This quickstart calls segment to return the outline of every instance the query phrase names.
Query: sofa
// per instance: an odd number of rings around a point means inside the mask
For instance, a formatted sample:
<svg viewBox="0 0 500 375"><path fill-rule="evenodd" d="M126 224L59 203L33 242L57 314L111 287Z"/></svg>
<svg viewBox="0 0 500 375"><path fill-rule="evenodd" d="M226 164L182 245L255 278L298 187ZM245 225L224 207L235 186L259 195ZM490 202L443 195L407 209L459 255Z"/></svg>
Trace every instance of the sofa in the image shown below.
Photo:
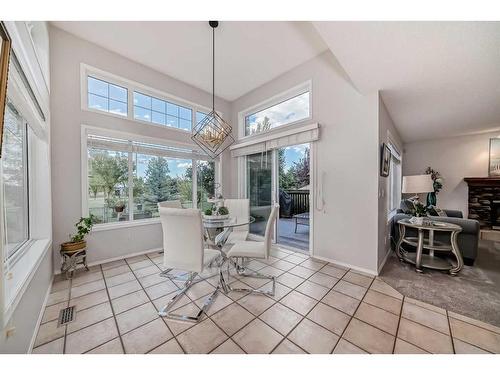
<svg viewBox="0 0 500 375"><path fill-rule="evenodd" d="M462 232L458 235L457 242L463 258L465 265L472 266L477 256L479 238L480 236L480 228L478 220L464 219L461 211L453 210L442 210L446 213L447 217L439 216L432 216L432 220L446 222L456 224L462 227ZM399 238L399 226L397 223L400 219L410 218L411 214L406 214L400 209L398 209L397 213L393 216L391 226L391 234L393 249L395 247ZM434 239L447 243L451 242L449 233L436 231ZM417 231L408 227L406 231L409 236L417 236ZM404 243L405 250L410 251L415 251L415 248Z"/></svg>

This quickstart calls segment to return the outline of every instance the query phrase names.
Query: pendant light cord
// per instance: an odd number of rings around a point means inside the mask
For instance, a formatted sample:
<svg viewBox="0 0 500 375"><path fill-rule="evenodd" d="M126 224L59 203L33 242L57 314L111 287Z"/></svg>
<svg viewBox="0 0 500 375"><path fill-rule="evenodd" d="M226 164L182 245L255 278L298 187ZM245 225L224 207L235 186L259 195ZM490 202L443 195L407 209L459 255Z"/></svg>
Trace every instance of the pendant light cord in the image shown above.
<svg viewBox="0 0 500 375"><path fill-rule="evenodd" d="M213 65L212 84L212 111L215 112L215 27L212 28L213 32Z"/></svg>

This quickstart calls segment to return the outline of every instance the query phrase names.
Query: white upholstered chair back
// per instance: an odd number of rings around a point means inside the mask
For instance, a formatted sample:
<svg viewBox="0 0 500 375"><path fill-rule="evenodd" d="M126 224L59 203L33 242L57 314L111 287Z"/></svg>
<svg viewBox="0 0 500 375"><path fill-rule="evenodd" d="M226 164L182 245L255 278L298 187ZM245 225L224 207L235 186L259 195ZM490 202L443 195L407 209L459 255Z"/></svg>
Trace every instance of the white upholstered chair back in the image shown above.
<svg viewBox="0 0 500 375"><path fill-rule="evenodd" d="M158 202L158 207L171 208L176 208L181 209L183 208L180 200L167 200L169 201Z"/></svg>
<svg viewBox="0 0 500 375"><path fill-rule="evenodd" d="M269 257L272 241L273 226L278 214L279 210L279 204L274 204L273 206L266 225L264 240L265 245L266 257L267 258Z"/></svg>
<svg viewBox="0 0 500 375"><path fill-rule="evenodd" d="M249 199L224 199L224 205L228 208L230 217L236 217L239 222L248 220L249 216L250 216ZM233 227L233 231L249 231L249 225L242 226Z"/></svg>
<svg viewBox="0 0 500 375"><path fill-rule="evenodd" d="M163 233L164 259L164 267L191 272L202 272L203 268L204 246L202 221L200 210L194 209L185 209L160 207L159 210Z"/></svg>

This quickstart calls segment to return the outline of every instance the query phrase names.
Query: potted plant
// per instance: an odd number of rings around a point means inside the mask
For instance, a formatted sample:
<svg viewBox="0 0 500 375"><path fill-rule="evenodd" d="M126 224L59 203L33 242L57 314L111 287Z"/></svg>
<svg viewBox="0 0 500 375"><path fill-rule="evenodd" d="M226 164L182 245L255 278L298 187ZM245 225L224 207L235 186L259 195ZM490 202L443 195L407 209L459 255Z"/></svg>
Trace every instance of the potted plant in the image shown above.
<svg viewBox="0 0 500 375"><path fill-rule="evenodd" d="M418 201L414 201L414 205L413 216L410 220L411 223L414 224L418 225L422 225L424 220L424 217L427 216L427 212L428 210L426 206L421 203L417 200Z"/></svg>
<svg viewBox="0 0 500 375"><path fill-rule="evenodd" d="M91 231L93 224L94 220L93 219L93 214L88 217L82 217L75 225L77 232L76 234L70 236L70 241L61 244L61 251L66 252L74 252L82 249L86 247L86 242L84 238Z"/></svg>
<svg viewBox="0 0 500 375"><path fill-rule="evenodd" d="M124 211L125 207L125 203L123 201L119 201L115 204L114 208L116 213L122 213Z"/></svg>

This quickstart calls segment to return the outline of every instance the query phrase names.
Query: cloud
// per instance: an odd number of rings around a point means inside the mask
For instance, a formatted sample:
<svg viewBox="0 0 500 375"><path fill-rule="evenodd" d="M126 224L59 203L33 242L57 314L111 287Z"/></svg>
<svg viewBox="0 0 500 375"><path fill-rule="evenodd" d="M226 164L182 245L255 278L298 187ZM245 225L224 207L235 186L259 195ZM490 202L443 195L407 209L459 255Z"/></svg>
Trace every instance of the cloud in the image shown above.
<svg viewBox="0 0 500 375"><path fill-rule="evenodd" d="M185 169L186 168L191 167L192 162L181 162L177 163L177 168L181 168Z"/></svg>

